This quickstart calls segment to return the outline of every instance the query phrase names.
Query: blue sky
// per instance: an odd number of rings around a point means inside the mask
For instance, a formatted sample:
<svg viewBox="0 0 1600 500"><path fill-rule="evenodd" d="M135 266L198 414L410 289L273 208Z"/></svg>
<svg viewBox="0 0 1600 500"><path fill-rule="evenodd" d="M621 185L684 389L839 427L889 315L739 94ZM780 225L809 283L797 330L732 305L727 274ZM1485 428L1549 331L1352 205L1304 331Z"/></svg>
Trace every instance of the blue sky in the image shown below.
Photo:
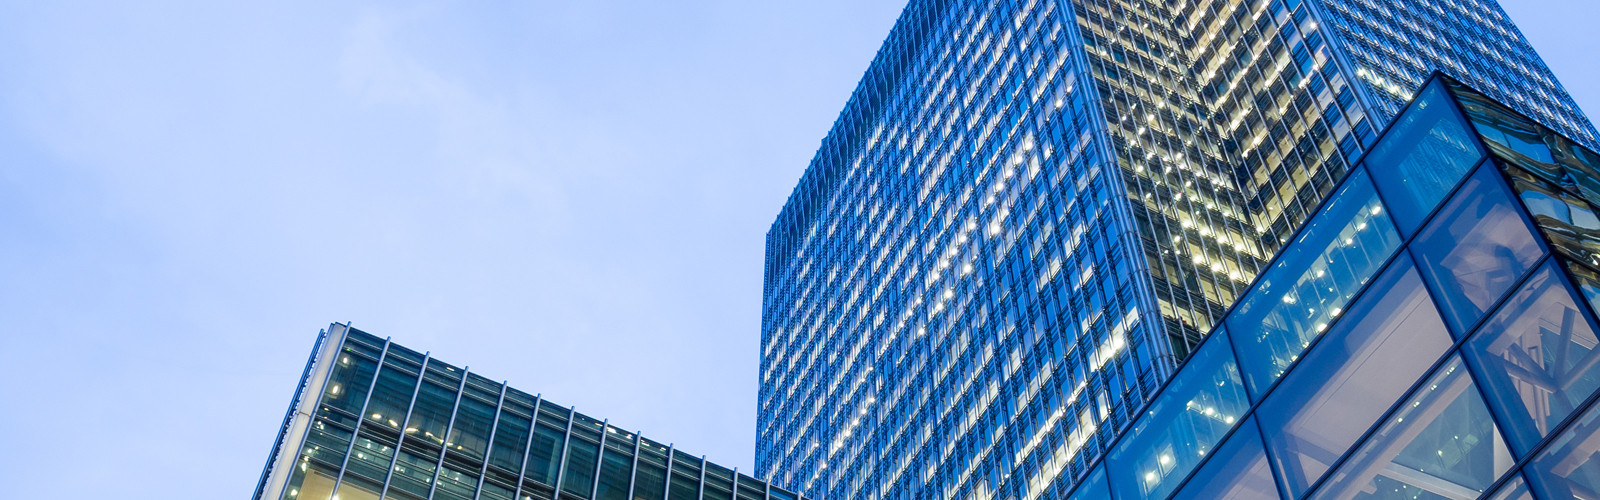
<svg viewBox="0 0 1600 500"><path fill-rule="evenodd" d="M584 2L68 2L0 2L0 402L0 428L11 433L0 451L0 480L10 498L241 498L253 487L317 329L342 320L486 375L746 471L752 462L763 235L902 6L902 0ZM1590 62L1600 40L1576 12L1589 0L1507 0L1504 4L1585 109L1600 109L1600 76Z"/></svg>

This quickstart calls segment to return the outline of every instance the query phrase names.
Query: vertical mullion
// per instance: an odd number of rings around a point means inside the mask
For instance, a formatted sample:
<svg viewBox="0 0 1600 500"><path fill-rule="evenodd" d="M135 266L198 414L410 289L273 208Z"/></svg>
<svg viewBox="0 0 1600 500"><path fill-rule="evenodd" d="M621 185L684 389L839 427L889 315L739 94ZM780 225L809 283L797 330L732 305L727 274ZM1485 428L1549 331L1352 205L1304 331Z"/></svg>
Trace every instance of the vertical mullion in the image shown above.
<svg viewBox="0 0 1600 500"><path fill-rule="evenodd" d="M609 420L607 419L602 421L597 456L595 460L595 467L593 476L594 480L591 489L590 499L595 499L598 492L598 486L601 478L601 474L603 463L603 459L605 452L605 446L609 432Z"/></svg>
<svg viewBox="0 0 1600 500"><path fill-rule="evenodd" d="M503 410L507 385L503 382L499 396L496 405L495 416L491 424L491 431L488 438L486 449L483 455L483 463L480 468L478 481L473 496L473 500L478 500L481 496L481 489L486 477L488 461L494 449L494 442L498 428L498 423ZM532 429L530 425L530 438Z"/></svg>
<svg viewBox="0 0 1600 500"><path fill-rule="evenodd" d="M560 446L560 454L556 462L557 466L557 471L552 498L559 499L561 492L561 484L565 475L565 465L572 436L572 429L576 414L575 406L568 409L569 413L566 431Z"/></svg>
<svg viewBox="0 0 1600 500"><path fill-rule="evenodd" d="M418 371L417 382L411 400L406 409L406 416L402 419L402 423L391 461L385 473L384 481L379 493L379 498L384 498L391 483L396 462L401 453L401 448L407 435L405 431L408 427L410 415L413 411L422 384L426 383L425 376L426 370L431 360L431 353L424 353L424 361Z"/></svg>
<svg viewBox="0 0 1600 500"><path fill-rule="evenodd" d="M673 464L675 452L675 445L669 445L669 450L666 456L665 480L661 498L664 500L670 500L671 483L672 483Z"/></svg>
<svg viewBox="0 0 1600 500"><path fill-rule="evenodd" d="M704 496L706 474L707 470L707 463L704 456L700 456L701 464L699 464L700 472L700 478L698 487L697 500L703 500Z"/></svg>
<svg viewBox="0 0 1600 500"><path fill-rule="evenodd" d="M449 437L452 432L455 419L459 416L460 405L467 379L470 374L470 367L463 367L454 405L451 417L448 421L442 437L445 441L436 463L436 467L427 497L432 498L437 488L438 480L441 475L445 457L449 449Z"/></svg>
<svg viewBox="0 0 1600 500"><path fill-rule="evenodd" d="M542 404L542 394L535 396L535 404L532 410L530 420L530 428L528 432L528 437L525 441L523 455L523 463L517 472L517 482L515 487L513 500L522 500L522 490L531 453L531 442L538 423L538 418Z"/></svg>
<svg viewBox="0 0 1600 500"><path fill-rule="evenodd" d="M633 460L632 465L627 493L626 500L633 500L635 484L637 477L637 471L639 464L639 459L642 441L642 433L636 433L634 440Z"/></svg>
<svg viewBox="0 0 1600 500"><path fill-rule="evenodd" d="M361 413L357 415L357 423L352 429L352 435L335 481L332 491L337 494L348 466L348 462L353 450L354 442L359 436L359 430L367 424L364 416L370 403L379 375L383 368L391 342L390 338L385 338L384 345L376 362L372 380L369 385L365 399L361 407ZM341 341L340 350L344 346ZM348 330L345 337L348 338Z"/></svg>

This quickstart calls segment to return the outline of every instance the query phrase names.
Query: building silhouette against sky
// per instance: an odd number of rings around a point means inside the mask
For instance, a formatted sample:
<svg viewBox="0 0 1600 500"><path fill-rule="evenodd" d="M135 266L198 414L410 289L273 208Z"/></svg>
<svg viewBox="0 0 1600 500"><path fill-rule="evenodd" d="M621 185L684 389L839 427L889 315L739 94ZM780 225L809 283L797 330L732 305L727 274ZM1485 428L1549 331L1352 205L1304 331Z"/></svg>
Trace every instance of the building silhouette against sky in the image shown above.
<svg viewBox="0 0 1600 500"><path fill-rule="evenodd" d="M1493 0L1368 1L1364 0L913 0L898 21L767 235L755 476L773 484L829 499L1022 497L1042 494L1099 458L1177 366L1188 359L1340 183L1432 71L1439 69L1584 145L1595 146L1596 132ZM1309 308L1313 324L1333 324L1342 310ZM1423 170L1408 182L1442 182Z"/></svg>
<svg viewBox="0 0 1600 500"><path fill-rule="evenodd" d="M481 375L342 324L333 324L319 337L252 499L257 500L576 500L800 500L799 496L703 459L486 378Z"/></svg>

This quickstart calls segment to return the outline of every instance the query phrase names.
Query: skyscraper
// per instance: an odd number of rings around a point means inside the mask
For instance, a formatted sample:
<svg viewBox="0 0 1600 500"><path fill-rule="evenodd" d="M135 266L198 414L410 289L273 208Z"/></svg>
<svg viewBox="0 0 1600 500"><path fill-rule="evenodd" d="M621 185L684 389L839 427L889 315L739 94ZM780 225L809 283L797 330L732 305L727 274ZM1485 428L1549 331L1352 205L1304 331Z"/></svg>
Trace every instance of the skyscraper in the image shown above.
<svg viewBox="0 0 1600 500"><path fill-rule="evenodd" d="M1194 349L1369 147L1432 68L1439 68L1591 147L1597 135L1493 0L1366 1L1360 0L913 0L903 13L767 235L756 476L814 496L830 498L952 498L1050 479L1018 474L1045 439L1072 443L1069 461L1082 466L1102 452L1151 394Z"/></svg>
<svg viewBox="0 0 1600 500"><path fill-rule="evenodd" d="M801 500L797 495L610 424L392 342L342 324L333 324L319 336L254 495L253 500L642 500Z"/></svg>

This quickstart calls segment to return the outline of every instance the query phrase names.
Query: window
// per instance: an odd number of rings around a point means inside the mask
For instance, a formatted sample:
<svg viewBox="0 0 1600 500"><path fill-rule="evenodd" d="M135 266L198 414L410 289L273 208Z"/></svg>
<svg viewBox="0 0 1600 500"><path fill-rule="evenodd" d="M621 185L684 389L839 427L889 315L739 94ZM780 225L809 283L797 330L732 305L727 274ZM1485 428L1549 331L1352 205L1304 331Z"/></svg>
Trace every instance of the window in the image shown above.
<svg viewBox="0 0 1600 500"><path fill-rule="evenodd" d="M1370 171L1402 230L1408 233L1415 229L1483 155L1473 134L1469 132L1439 82L1422 89L1409 107L1394 123L1386 134L1366 155L1364 162Z"/></svg>
<svg viewBox="0 0 1600 500"><path fill-rule="evenodd" d="M1104 467L1099 467L1086 476L1079 485L1066 500L1101 500L1111 498L1107 481Z"/></svg>
<svg viewBox="0 0 1600 500"><path fill-rule="evenodd" d="M1453 358L1399 408L1310 498L1314 499L1353 498L1365 492L1378 492L1368 498L1476 498L1512 466L1513 460L1472 380L1458 358Z"/></svg>
<svg viewBox="0 0 1600 500"><path fill-rule="evenodd" d="M1579 302L1559 277L1560 268L1552 262L1545 265L1521 287L1469 341L1464 352L1484 383L1489 401L1503 418L1512 445L1525 454L1600 386L1600 351L1596 351L1597 340L1594 328L1579 308Z"/></svg>
<svg viewBox="0 0 1600 500"><path fill-rule="evenodd" d="M1239 353L1245 379L1253 394L1261 394L1343 310L1356 292L1376 274L1383 263L1399 247L1400 239L1366 175L1357 170L1324 208L1261 276L1256 287L1249 292L1226 321Z"/></svg>
<svg viewBox="0 0 1600 500"><path fill-rule="evenodd" d="M1301 496L1347 450L1415 383L1449 346L1453 343L1416 270L1403 255L1374 283L1367 294L1353 306L1348 320L1337 325L1319 345L1287 376L1255 412L1284 480L1285 490L1293 497Z"/></svg>
<svg viewBox="0 0 1600 500"><path fill-rule="evenodd" d="M1275 483L1254 419L1247 419L1180 491L1174 496L1173 500L1223 499L1249 500L1279 500L1281 496Z"/></svg>
<svg viewBox="0 0 1600 500"><path fill-rule="evenodd" d="M1543 252L1535 236L1511 198L1499 171L1489 166L1478 171L1446 205L1435 220L1419 234L1411 249L1424 273L1439 293L1439 301L1454 332L1462 335L1481 318L1486 309L1511 289L1517 280L1537 262Z"/></svg>
<svg viewBox="0 0 1600 500"><path fill-rule="evenodd" d="M1170 384L1150 404L1107 458L1106 465L1111 486L1122 500L1165 498L1219 442L1249 405L1225 332L1219 331L1185 364Z"/></svg>
<svg viewBox="0 0 1600 500"><path fill-rule="evenodd" d="M1533 489L1540 497L1548 499L1559 499L1592 497L1595 492L1600 491L1600 460L1595 459L1600 456L1600 406L1594 406L1587 410L1580 419L1574 422L1555 439L1532 461L1523 470Z"/></svg>

